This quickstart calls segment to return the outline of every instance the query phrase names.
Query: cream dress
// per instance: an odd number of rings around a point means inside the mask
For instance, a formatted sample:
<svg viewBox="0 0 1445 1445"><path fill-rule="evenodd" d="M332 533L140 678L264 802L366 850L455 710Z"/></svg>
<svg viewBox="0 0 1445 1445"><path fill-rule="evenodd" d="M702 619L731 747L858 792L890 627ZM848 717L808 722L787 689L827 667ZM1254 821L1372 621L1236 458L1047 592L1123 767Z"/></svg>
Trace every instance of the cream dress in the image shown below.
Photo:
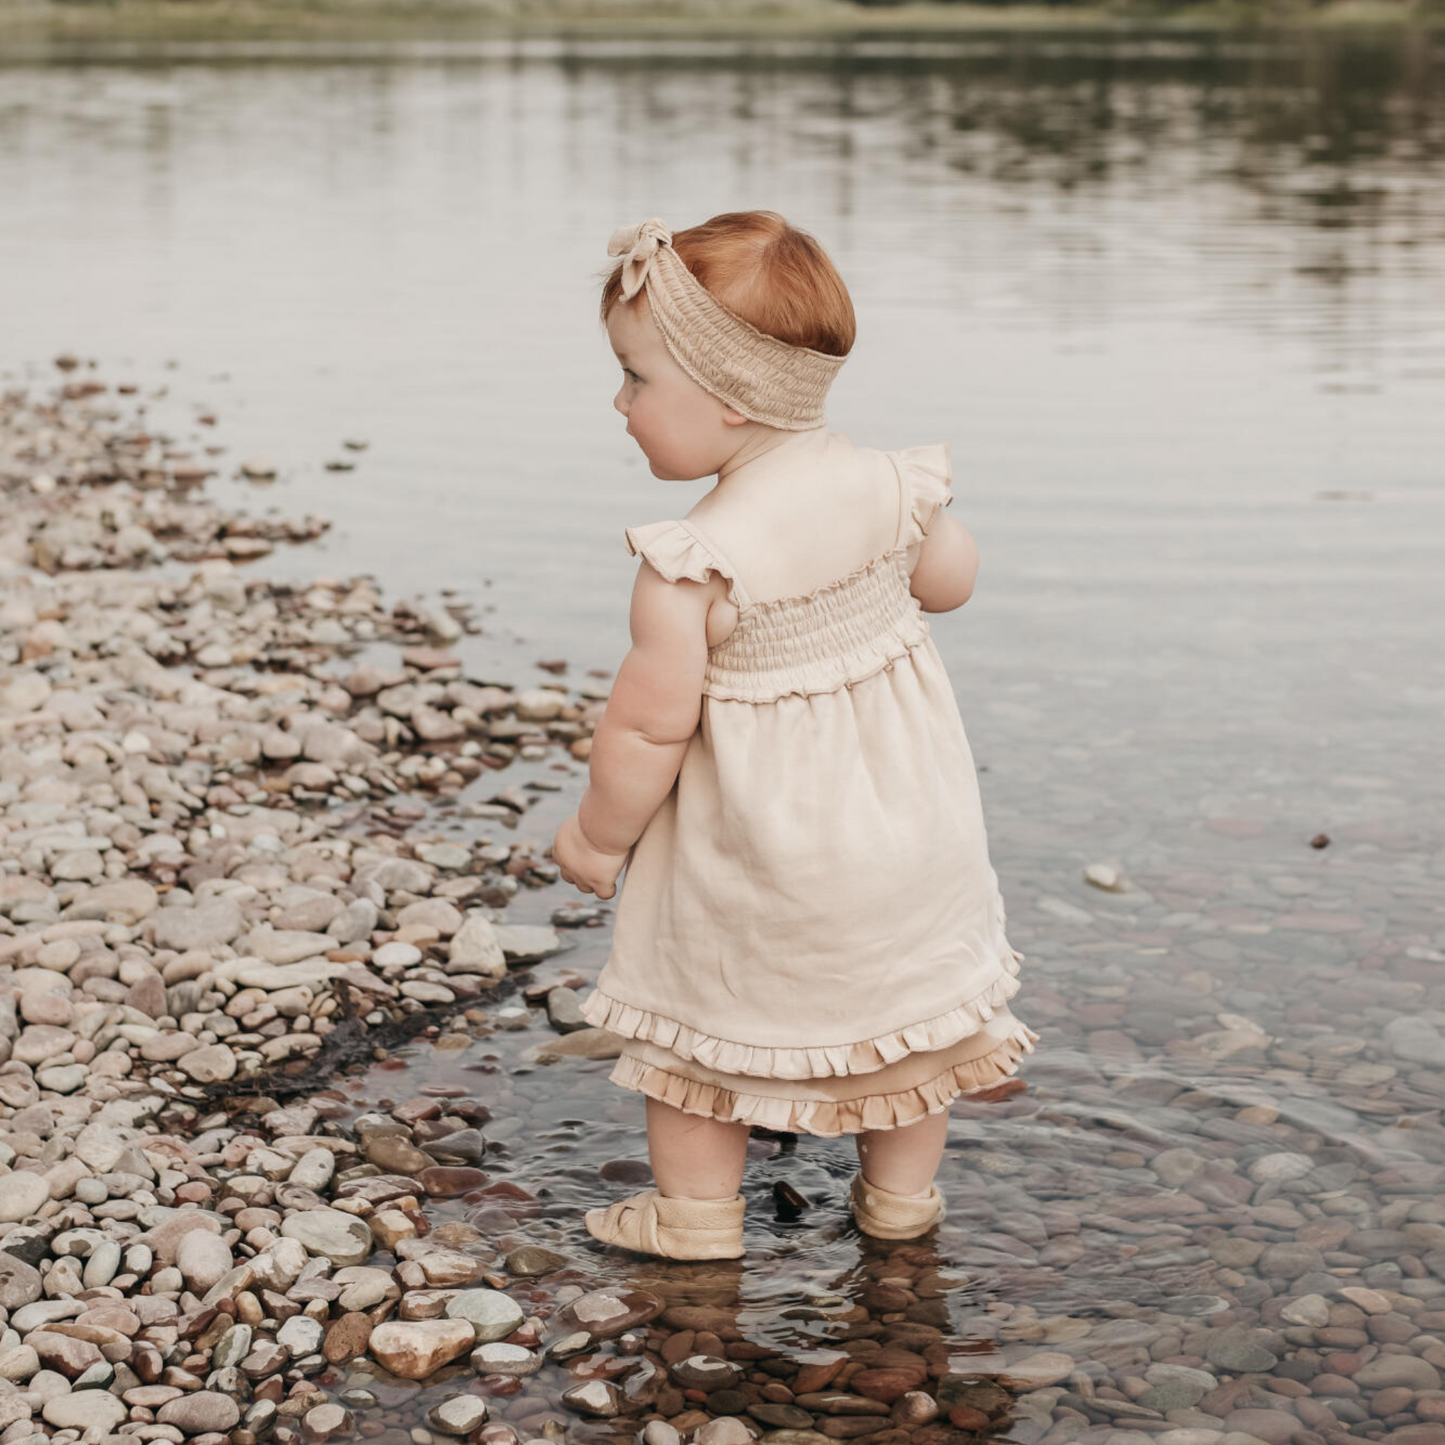
<svg viewBox="0 0 1445 1445"><path fill-rule="evenodd" d="M910 586L910 550L952 498L948 447L938 443L887 453L901 492L895 545L847 574L806 593L753 602L734 568L695 521L672 519L626 529L626 544L670 581L724 576L740 618L731 634L709 650L699 727L689 741L676 782L638 838L622 877L609 958L581 1009L586 1019L625 1038L610 1081L693 1113L823 1137L904 1126L1013 1074L1039 1036L1009 1011L1023 955L1009 947L997 877L989 859L975 768L950 680Z"/></svg>

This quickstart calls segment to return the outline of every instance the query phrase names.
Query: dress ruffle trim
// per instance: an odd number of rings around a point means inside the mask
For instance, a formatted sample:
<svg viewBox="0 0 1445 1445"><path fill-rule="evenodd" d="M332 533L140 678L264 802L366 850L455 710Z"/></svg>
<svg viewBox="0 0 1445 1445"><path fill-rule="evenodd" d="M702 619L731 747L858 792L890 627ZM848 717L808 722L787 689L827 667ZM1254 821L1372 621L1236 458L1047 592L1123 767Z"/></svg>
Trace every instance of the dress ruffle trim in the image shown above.
<svg viewBox="0 0 1445 1445"><path fill-rule="evenodd" d="M940 510L952 503L951 453L948 442L907 448L889 453L900 466L908 502L908 523L905 527L903 540L908 547L922 540L932 526Z"/></svg>
<svg viewBox="0 0 1445 1445"><path fill-rule="evenodd" d="M641 1039L672 1050L682 1058L695 1060L715 1072L781 1079L800 1079L872 1073L912 1053L938 1050L978 1031L1021 987L1017 973L1024 956L1006 946L999 959L1001 971L991 984L972 998L932 1018L861 1041L821 1047L772 1047L748 1045L710 1035L662 1015L618 1000L596 988L581 1001L581 1014L589 1023L628 1038Z"/></svg>
<svg viewBox="0 0 1445 1445"><path fill-rule="evenodd" d="M729 582L729 600L742 611L743 601L736 580L718 557L696 537L683 521L671 519L625 528L624 533L627 549L631 555L641 554L652 567L669 582L687 580L705 582L715 571Z"/></svg>
<svg viewBox="0 0 1445 1445"><path fill-rule="evenodd" d="M627 1055L619 1057L610 1075L610 1081L689 1113L781 1131L830 1137L876 1129L901 1128L944 1110L959 1096L989 1088L1016 1073L1024 1055L1032 1053L1039 1034L1021 1022L1015 1031L1001 1039L997 1049L982 1057L950 1066L931 1079L899 1092L864 1096L853 1100L789 1100L740 1092L686 1078Z"/></svg>
<svg viewBox="0 0 1445 1445"><path fill-rule="evenodd" d="M685 579L704 583L715 571L729 582L729 598L741 613L807 608L821 596L841 591L865 573L923 539L940 509L951 504L951 455L948 442L920 445L888 452L898 470L907 517L896 546L864 562L847 575L806 592L759 602L748 600L726 559L694 532L686 520L668 519L623 529L628 553L643 556L669 583Z"/></svg>

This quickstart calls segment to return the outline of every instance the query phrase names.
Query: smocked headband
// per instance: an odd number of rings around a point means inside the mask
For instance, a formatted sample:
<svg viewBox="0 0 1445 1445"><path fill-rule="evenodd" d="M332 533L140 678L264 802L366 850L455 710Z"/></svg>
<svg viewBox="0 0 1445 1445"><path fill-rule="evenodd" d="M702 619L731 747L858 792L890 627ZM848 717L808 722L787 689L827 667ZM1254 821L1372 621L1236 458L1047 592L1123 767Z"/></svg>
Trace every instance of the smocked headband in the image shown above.
<svg viewBox="0 0 1445 1445"><path fill-rule="evenodd" d="M803 430L824 424L824 396L846 358L791 344L764 333L721 305L677 256L669 228L656 218L615 230L608 244L608 255L624 257L621 270L622 296L628 302L645 288L655 323L673 358L694 381L748 418L784 430Z"/></svg>

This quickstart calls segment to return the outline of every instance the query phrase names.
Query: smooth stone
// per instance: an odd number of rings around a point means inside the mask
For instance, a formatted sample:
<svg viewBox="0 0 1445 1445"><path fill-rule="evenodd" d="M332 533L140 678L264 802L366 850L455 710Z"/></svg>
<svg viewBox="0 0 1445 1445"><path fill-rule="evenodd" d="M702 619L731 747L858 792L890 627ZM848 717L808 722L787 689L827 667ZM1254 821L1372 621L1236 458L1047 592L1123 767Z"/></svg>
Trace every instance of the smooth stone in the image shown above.
<svg viewBox="0 0 1445 1445"><path fill-rule="evenodd" d="M70 1429L82 1431L97 1430L109 1434L123 1421L128 1418L129 1410L123 1401L101 1389L86 1389L51 1399L43 1406L42 1415L46 1422L60 1429Z"/></svg>
<svg viewBox="0 0 1445 1445"><path fill-rule="evenodd" d="M237 1066L235 1055L224 1043L196 1048L185 1053L178 1060L178 1068L195 1082L204 1084L227 1081L235 1075Z"/></svg>
<svg viewBox="0 0 1445 1445"><path fill-rule="evenodd" d="M482 1344L500 1340L514 1331L526 1317L522 1308L506 1294L495 1289L466 1290L449 1302L446 1308L446 1317L466 1320L473 1325L476 1335L475 1343Z"/></svg>
<svg viewBox="0 0 1445 1445"><path fill-rule="evenodd" d="M481 1170L465 1166L434 1165L423 1169L416 1176L417 1182L428 1195L437 1198L457 1197L491 1182L489 1176Z"/></svg>
<svg viewBox="0 0 1445 1445"><path fill-rule="evenodd" d="M0 1251L0 1305L11 1312L39 1300L43 1289L42 1279L38 1271L30 1265L7 1251Z"/></svg>
<svg viewBox="0 0 1445 1445"><path fill-rule="evenodd" d="M282 1224L282 1236L298 1240L311 1254L324 1256L337 1266L362 1264L372 1254L374 1246L370 1227L364 1220L337 1210L326 1208L291 1214Z"/></svg>
<svg viewBox="0 0 1445 1445"><path fill-rule="evenodd" d="M734 1386L742 1378L743 1370L731 1361L702 1354L694 1354L669 1366L669 1373L674 1380L685 1388L701 1389L709 1392Z"/></svg>
<svg viewBox="0 0 1445 1445"><path fill-rule="evenodd" d="M433 1407L426 1416L427 1423L442 1433L455 1436L465 1436L485 1422L488 1416L488 1408L484 1399L470 1395L457 1395Z"/></svg>
<svg viewBox="0 0 1445 1445"><path fill-rule="evenodd" d="M549 1274L568 1265L570 1261L567 1256L537 1245L523 1245L512 1251L506 1256L505 1265L508 1272L517 1276L531 1277Z"/></svg>
<svg viewBox="0 0 1445 1445"><path fill-rule="evenodd" d="M216 1345L212 1356L211 1367L214 1370L224 1369L238 1364L250 1353L253 1335L252 1326L239 1322L226 1331Z"/></svg>
<svg viewBox="0 0 1445 1445"><path fill-rule="evenodd" d="M371 1332L369 1352L390 1372L403 1378L422 1380L475 1346L475 1333L469 1321L454 1319L382 1323Z"/></svg>
<svg viewBox="0 0 1445 1445"><path fill-rule="evenodd" d="M363 1152L366 1159L387 1172L418 1176L436 1162L432 1158L405 1139L393 1134L375 1136L367 1141Z"/></svg>
<svg viewBox="0 0 1445 1445"><path fill-rule="evenodd" d="M1324 1296L1317 1293L1311 1293L1289 1301L1280 1308L1280 1317L1290 1323L1316 1328L1320 1328L1328 1323L1329 1315L1329 1305Z"/></svg>
<svg viewBox="0 0 1445 1445"><path fill-rule="evenodd" d="M0 1177L0 1222L11 1223L25 1219L37 1212L51 1197L49 1185L44 1177L35 1172L24 1171L10 1173Z"/></svg>
<svg viewBox="0 0 1445 1445"><path fill-rule="evenodd" d="M556 1318L560 1328L586 1330L596 1341L608 1340L656 1318L665 1309L665 1300L644 1290L604 1289L587 1292L564 1306Z"/></svg>
<svg viewBox="0 0 1445 1445"><path fill-rule="evenodd" d="M306 1315L296 1315L285 1322L277 1332L276 1342L285 1348L294 1359L315 1353L320 1350L325 1332L322 1324Z"/></svg>
<svg viewBox="0 0 1445 1445"><path fill-rule="evenodd" d="M303 1154L291 1171L287 1181L293 1185L319 1192L325 1189L335 1175L335 1156L331 1150L324 1148L315 1148Z"/></svg>
<svg viewBox="0 0 1445 1445"><path fill-rule="evenodd" d="M229 943L238 936L243 925L241 909L234 899L215 897L188 908L174 907L159 909L154 915L154 941L157 948L174 950L179 953Z"/></svg>
<svg viewBox="0 0 1445 1445"><path fill-rule="evenodd" d="M1429 1361L1418 1356L1406 1354L1382 1354L1360 1366L1350 1377L1356 1385L1370 1389L1384 1389L1392 1387L1403 1387L1417 1392L1437 1391L1441 1388L1439 1371Z"/></svg>
<svg viewBox="0 0 1445 1445"><path fill-rule="evenodd" d="M307 1445L319 1445L323 1442L351 1432L354 1427L354 1421L347 1409L339 1404L329 1402L314 1407L306 1412L302 1420L302 1436Z"/></svg>
<svg viewBox="0 0 1445 1445"><path fill-rule="evenodd" d="M162 1406L155 1417L159 1423L175 1426L188 1435L225 1432L234 1428L240 1420L240 1406L232 1396L220 1392L204 1390L189 1394Z"/></svg>
<svg viewBox="0 0 1445 1445"><path fill-rule="evenodd" d="M479 1163L486 1153L486 1139L479 1129L463 1129L427 1142L427 1152L434 1158L446 1162L470 1165Z"/></svg>
<svg viewBox="0 0 1445 1445"><path fill-rule="evenodd" d="M604 1380L592 1379L563 1390L561 1398L563 1404L579 1413L599 1418L611 1418L620 1413L621 1397L617 1388Z"/></svg>
<svg viewBox="0 0 1445 1445"><path fill-rule="evenodd" d="M537 1353L522 1346L497 1342L491 1342L479 1346L471 1355L471 1365L478 1373L514 1376L525 1376L535 1373L541 1366L544 1360Z"/></svg>
<svg viewBox="0 0 1445 1445"><path fill-rule="evenodd" d="M197 1294L205 1294L236 1266L231 1250L218 1235L202 1230L195 1230L182 1237L176 1250L174 1261L189 1288Z"/></svg>

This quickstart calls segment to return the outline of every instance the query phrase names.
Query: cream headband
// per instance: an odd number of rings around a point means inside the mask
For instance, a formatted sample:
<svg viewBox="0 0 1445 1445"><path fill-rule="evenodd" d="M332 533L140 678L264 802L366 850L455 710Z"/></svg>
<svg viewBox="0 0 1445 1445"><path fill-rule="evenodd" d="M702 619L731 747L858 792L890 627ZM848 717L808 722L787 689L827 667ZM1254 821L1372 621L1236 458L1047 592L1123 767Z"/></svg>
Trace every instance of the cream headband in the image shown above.
<svg viewBox="0 0 1445 1445"><path fill-rule="evenodd" d="M608 255L622 257L622 297L629 302L645 285L653 318L673 358L696 383L752 420L783 430L806 430L823 424L825 392L846 359L771 337L723 307L695 277L672 248L672 232L657 218L615 230L608 245Z"/></svg>

